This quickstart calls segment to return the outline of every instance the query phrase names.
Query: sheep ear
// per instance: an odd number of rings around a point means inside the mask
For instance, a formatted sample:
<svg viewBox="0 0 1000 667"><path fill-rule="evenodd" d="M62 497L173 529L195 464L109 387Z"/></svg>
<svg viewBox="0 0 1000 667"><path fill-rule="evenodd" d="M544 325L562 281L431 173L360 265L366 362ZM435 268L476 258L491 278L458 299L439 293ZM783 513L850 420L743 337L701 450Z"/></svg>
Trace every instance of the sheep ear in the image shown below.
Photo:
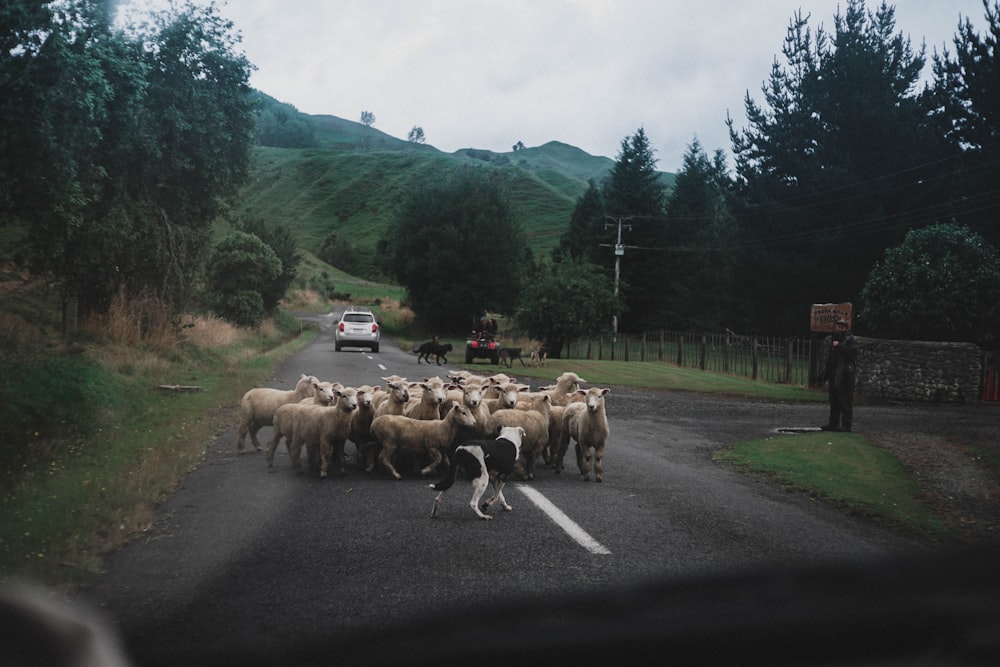
<svg viewBox="0 0 1000 667"><path fill-rule="evenodd" d="M606 388L605 388L601 390L601 395L603 396L608 394L609 392L610 394L610 389Z"/></svg>

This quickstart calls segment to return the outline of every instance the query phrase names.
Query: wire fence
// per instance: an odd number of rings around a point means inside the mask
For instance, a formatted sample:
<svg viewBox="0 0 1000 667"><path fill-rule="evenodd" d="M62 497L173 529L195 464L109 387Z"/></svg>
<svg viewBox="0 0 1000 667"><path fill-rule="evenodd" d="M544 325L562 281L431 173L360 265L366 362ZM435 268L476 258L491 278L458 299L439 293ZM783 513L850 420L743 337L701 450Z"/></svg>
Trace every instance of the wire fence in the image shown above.
<svg viewBox="0 0 1000 667"><path fill-rule="evenodd" d="M747 336L730 333L718 334L699 334L659 331L654 333L612 335L574 339L565 344L561 356L566 359L630 361L671 363L681 367L738 375L769 382L807 386L810 382L810 367L812 356L812 341L806 339Z"/></svg>

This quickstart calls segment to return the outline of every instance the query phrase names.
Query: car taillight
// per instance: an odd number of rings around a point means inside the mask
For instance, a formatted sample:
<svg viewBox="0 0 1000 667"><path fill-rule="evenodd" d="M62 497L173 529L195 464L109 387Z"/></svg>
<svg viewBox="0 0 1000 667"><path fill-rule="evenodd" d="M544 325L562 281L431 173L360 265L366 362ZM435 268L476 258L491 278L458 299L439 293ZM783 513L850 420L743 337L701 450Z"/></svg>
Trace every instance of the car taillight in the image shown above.
<svg viewBox="0 0 1000 667"><path fill-rule="evenodd" d="M343 332L345 329L344 323L342 322L341 321L338 325L338 327L339 331Z"/></svg>
<svg viewBox="0 0 1000 667"><path fill-rule="evenodd" d="M377 323L373 323L372 326L372 333L376 333L378 330L378 325Z"/></svg>

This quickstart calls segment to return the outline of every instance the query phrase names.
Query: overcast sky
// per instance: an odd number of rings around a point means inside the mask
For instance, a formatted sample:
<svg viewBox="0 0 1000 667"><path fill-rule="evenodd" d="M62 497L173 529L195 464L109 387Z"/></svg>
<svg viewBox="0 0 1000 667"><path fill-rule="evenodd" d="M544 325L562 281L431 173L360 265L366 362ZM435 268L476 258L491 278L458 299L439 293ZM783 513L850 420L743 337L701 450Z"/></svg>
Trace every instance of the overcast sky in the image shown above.
<svg viewBox="0 0 1000 667"><path fill-rule="evenodd" d="M505 152L519 140L530 148L556 139L594 154L615 158L623 139L643 127L654 149L660 171L677 171L695 135L709 155L718 147L731 152L725 119L729 112L739 128L745 127L744 97L748 90L757 100L775 58L786 64L780 50L790 21L797 9L812 15L808 25L833 32L833 17L846 2L833 0L355 0L231 0L219 10L243 33L243 50L257 69L250 78L252 86L308 114L330 114L357 122L363 109L376 115L375 128L404 140L414 125L423 128L427 143L447 152L469 147ZM916 49L925 41L928 55L946 45L951 52L960 15L969 17L982 35L987 27L981 0L896 0L896 30L910 37ZM876 0L867 0L867 7L874 12Z"/></svg>

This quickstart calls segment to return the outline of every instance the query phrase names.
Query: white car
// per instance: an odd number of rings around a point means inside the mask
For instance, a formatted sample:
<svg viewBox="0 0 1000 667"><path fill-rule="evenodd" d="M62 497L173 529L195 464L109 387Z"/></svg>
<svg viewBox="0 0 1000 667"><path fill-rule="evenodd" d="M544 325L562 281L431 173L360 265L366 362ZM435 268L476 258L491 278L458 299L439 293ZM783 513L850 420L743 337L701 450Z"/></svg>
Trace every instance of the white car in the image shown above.
<svg viewBox="0 0 1000 667"><path fill-rule="evenodd" d="M371 311L352 308L348 308L343 313L335 331L335 350L339 352L344 347L357 347L368 348L374 353L379 353L380 331L380 325Z"/></svg>

